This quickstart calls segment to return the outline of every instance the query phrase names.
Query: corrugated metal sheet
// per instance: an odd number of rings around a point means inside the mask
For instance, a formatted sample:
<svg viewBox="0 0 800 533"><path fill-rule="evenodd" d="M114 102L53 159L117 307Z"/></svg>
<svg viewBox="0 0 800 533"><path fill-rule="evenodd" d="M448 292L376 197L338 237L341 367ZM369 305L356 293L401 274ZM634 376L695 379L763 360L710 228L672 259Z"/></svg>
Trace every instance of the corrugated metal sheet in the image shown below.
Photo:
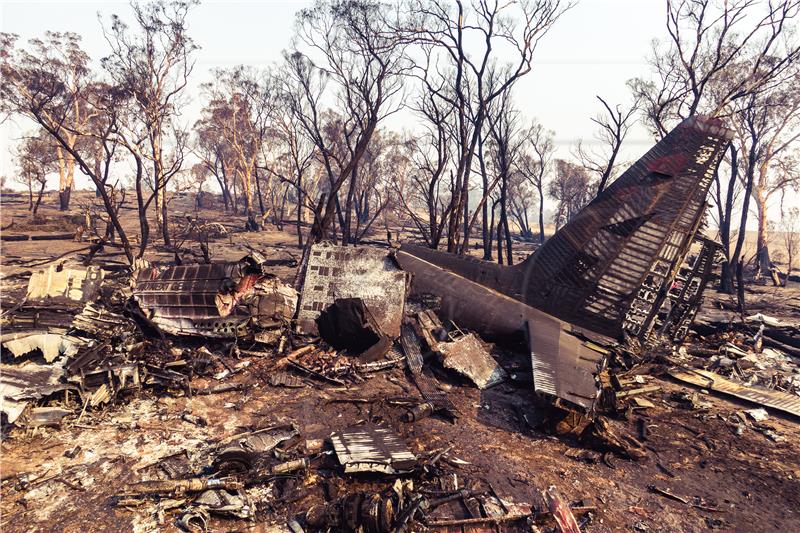
<svg viewBox="0 0 800 533"><path fill-rule="evenodd" d="M414 329L409 325L403 325L400 341L410 371L412 379L425 399L433 405L436 410L444 411L454 416L457 414L455 407L444 392L437 387L435 381L427 375L423 373L424 360L420 348L420 341Z"/></svg>
<svg viewBox="0 0 800 533"><path fill-rule="evenodd" d="M198 335L230 338L250 333L250 326L274 327L294 314L297 298L296 292L276 279L265 275L246 258L236 263L197 264L168 267L153 267L140 270L136 275L133 294L139 306L146 316L165 331L175 334Z"/></svg>
<svg viewBox="0 0 800 533"><path fill-rule="evenodd" d="M691 369L686 371L678 370L670 371L670 375L678 380L752 402L762 406L768 407L798 416L800 416L800 397L786 392L745 386L712 372L698 369Z"/></svg>
<svg viewBox="0 0 800 533"><path fill-rule="evenodd" d="M541 317L528 323L528 332L535 391L559 398L588 411L593 410L600 393L600 385L596 376L605 367L606 361L605 353L601 348L595 349L594 344L576 336L558 319Z"/></svg>

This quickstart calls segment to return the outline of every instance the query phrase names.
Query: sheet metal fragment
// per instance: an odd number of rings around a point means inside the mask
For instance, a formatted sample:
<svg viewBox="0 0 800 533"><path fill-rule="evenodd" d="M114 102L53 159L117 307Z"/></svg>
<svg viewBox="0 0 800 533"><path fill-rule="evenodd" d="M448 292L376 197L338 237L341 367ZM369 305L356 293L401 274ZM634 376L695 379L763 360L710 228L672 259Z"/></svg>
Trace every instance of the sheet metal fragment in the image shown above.
<svg viewBox="0 0 800 533"><path fill-rule="evenodd" d="M81 340L75 337L51 333L33 332L25 333L13 333L0 337L0 342L4 348L10 351L15 357L19 357L37 350L41 351L46 362L51 362L61 355L71 356L77 353L79 345L84 344Z"/></svg>
<svg viewBox="0 0 800 533"><path fill-rule="evenodd" d="M563 400L589 411L593 410L601 392L600 383L597 376L606 364L606 355L600 347L577 336L565 328L561 322L555 319L540 319L529 322L528 330L533 376L534 390Z"/></svg>
<svg viewBox="0 0 800 533"><path fill-rule="evenodd" d="M675 369L668 373L673 377L681 381L700 387L705 388L742 399L767 407L795 415L800 417L800 397L786 392L755 387L750 387L739 384L720 375L709 371L699 369L679 370Z"/></svg>
<svg viewBox="0 0 800 533"><path fill-rule="evenodd" d="M85 270L79 269L65 269L59 270L54 264L47 269L35 272L30 276L26 297L27 301L39 301L47 299L63 299L84 302L92 301L98 294L104 275L104 271L91 267Z"/></svg>
<svg viewBox="0 0 800 533"><path fill-rule="evenodd" d="M10 365L0 364L0 411L7 416L7 423L15 423L25 411L30 403L60 391L76 388L61 381L65 371L61 364L43 365L29 363L21 365Z"/></svg>
<svg viewBox="0 0 800 533"><path fill-rule="evenodd" d="M507 379L507 374L497 363L477 336L470 333L450 342L438 343L437 349L443 356L443 366L452 369L469 378L481 390L497 385Z"/></svg>
<svg viewBox="0 0 800 533"><path fill-rule="evenodd" d="M345 473L366 472L375 472L389 474L396 474L412 470L416 464L416 456L410 452L399 436L390 429L371 426L363 426L348 429L332 434L330 438L340 463L344 466Z"/></svg>

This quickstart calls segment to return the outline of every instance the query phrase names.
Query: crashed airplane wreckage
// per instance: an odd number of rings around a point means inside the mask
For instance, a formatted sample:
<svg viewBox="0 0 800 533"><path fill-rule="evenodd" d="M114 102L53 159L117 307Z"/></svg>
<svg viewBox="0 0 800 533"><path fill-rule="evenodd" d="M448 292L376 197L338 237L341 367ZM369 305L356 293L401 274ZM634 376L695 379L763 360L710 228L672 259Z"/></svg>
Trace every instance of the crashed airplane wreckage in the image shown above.
<svg viewBox="0 0 800 533"><path fill-rule="evenodd" d="M423 345L442 360L443 365L467 377L481 389L505 380L505 373L474 334L457 335L463 327L491 339L525 332L529 344L534 390L564 406L592 415L615 402L606 367L615 355L636 354L639 349L681 340L685 336L701 301L719 247L700 235L708 190L731 135L718 119L693 117L680 124L520 265L504 266L407 244L396 250L314 244L301 270L301 294L269 272L276 263L256 252L237 262L173 266L148 266L133 273L131 317L161 333L228 339L247 337L262 343L282 346L295 334L320 335L332 348L359 355L361 370L365 364L379 368L399 363L398 339L414 381L426 402L411 418L437 412L455 414L451 403L424 371ZM39 349L60 371L74 377L82 394L107 400L106 390L92 377L113 370L105 388L115 392L153 381L168 383L186 381L166 368L147 367L147 375L124 354L120 355L108 341L84 351L85 339L46 336L47 316L38 314L29 321L24 313L16 313L1 344L16 357ZM105 311L91 303L102 282L102 272L47 269L31 278L27 302L62 301L76 315L71 327L57 333L86 332L132 340L133 323L126 317ZM21 401L9 418L19 417L32 393L26 392L38 378L20 375L3 396ZM414 314L406 303L409 286L412 293L436 295L435 309L423 308ZM447 333L440 320L458 325Z"/></svg>
<svg viewBox="0 0 800 533"><path fill-rule="evenodd" d="M318 334L320 321L334 307L352 306L346 299L362 299L361 322L372 330L381 357L400 336L409 272L413 277L412 292L440 297L442 317L490 338L525 332L529 343L535 391L593 414L603 391L601 376L613 347L624 344L630 350L683 339L701 303L703 290L710 279L718 245L700 234L708 191L716 168L733 134L718 119L698 117L686 119L592 201L533 254L517 266L505 266L404 243L394 254L365 247L339 247L324 243L313 246L303 272L303 294L299 294L270 274L262 257L250 256L237 263L145 268L136 273L133 296L146 317L167 333L227 337L255 334L255 340L276 341L274 329L295 320L298 333Z"/></svg>
<svg viewBox="0 0 800 533"><path fill-rule="evenodd" d="M710 277L718 245L700 235L706 204L706 198L715 171L733 134L720 120L696 116L681 123L522 263L508 267L411 245L402 246L396 257L403 269L414 274L414 291L440 295L444 317L492 337L526 330L530 347L535 390L592 411L600 395L598 376L606 364L607 347L621 341L648 346L664 341L676 341L684 337L701 303L702 293ZM700 248L690 266L684 263L694 243Z"/></svg>

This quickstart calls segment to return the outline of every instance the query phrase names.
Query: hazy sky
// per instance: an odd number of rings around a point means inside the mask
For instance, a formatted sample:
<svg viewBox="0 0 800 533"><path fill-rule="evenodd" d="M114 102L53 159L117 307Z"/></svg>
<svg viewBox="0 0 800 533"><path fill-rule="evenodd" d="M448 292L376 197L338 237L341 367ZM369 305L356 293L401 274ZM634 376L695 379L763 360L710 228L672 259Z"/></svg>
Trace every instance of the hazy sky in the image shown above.
<svg viewBox="0 0 800 533"><path fill-rule="evenodd" d="M647 72L645 58L653 38L663 33L665 4L660 0L583 0L559 20L541 42L534 59L534 70L521 80L516 89L516 100L525 117L537 117L546 127L555 131L563 156L568 156L570 149L580 138L589 143L596 128L589 118L600 110L595 95L599 94L612 103L627 102L626 80ZM190 34L201 47L197 54L194 80L184 118L187 124L194 122L202 105L199 85L208 79L209 69L242 64L266 66L279 60L281 51L287 47L292 36L295 12L309 3L297 1L242 1L206 0L192 11L189 21ZM2 31L16 33L24 40L41 35L47 30L76 32L83 36L83 47L94 61L107 53L107 45L101 33L98 12L105 22L111 13L129 14L129 3L116 1L101 2L51 1L0 1L0 27ZM33 127L22 119L0 126L0 173L11 177L14 171L10 153L20 135ZM651 143L644 131L636 130L628 141L627 154L632 159L644 152Z"/></svg>

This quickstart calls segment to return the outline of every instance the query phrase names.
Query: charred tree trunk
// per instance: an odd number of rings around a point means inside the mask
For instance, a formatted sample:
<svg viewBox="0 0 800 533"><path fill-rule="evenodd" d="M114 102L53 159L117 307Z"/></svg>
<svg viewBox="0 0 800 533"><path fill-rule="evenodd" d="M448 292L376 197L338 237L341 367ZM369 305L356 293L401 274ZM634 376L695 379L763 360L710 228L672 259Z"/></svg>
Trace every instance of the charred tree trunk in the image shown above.
<svg viewBox="0 0 800 533"><path fill-rule="evenodd" d="M744 269L744 262L742 258L737 264L736 268L737 290L737 309L740 314L742 319L744 319L744 315L746 311L745 304L745 291L743 271Z"/></svg>
<svg viewBox="0 0 800 533"><path fill-rule="evenodd" d="M259 203L260 214L262 218L262 220L265 215L265 211L260 182L258 171L258 166L254 164L254 177L256 185L256 189Z"/></svg>
<svg viewBox="0 0 800 533"><path fill-rule="evenodd" d="M352 220L353 204L355 196L355 191L357 183L357 164L351 172L350 181L347 193L345 208L344 218L342 226L342 244L345 246L352 242L352 234L351 230Z"/></svg>
<svg viewBox="0 0 800 533"><path fill-rule="evenodd" d="M540 244L543 244L545 241L544 216L543 217L544 209L544 201L543 188L541 185L541 179L540 181L540 185L537 187L539 199L538 217L539 227L539 234Z"/></svg>
<svg viewBox="0 0 800 533"><path fill-rule="evenodd" d="M734 191L738 178L738 151L732 142L730 148L731 159L730 163L731 167L731 172L729 177L725 199L724 208L720 207L719 213L720 223L720 239L722 242L726 259L722 264L719 291L728 294L733 294L734 290L734 268L731 268L731 251L730 232L734 205ZM720 182L717 180L718 188ZM721 197L720 193L717 197Z"/></svg>
<svg viewBox="0 0 800 533"><path fill-rule="evenodd" d="M508 217L506 203L504 200L501 204L501 220L505 237L506 253L507 265L513 265L512 248L512 241L511 234L508 221Z"/></svg>
<svg viewBox="0 0 800 533"><path fill-rule="evenodd" d="M63 190L59 191L59 209L62 211L67 211L69 208L71 197L71 191L72 187L67 184Z"/></svg>
<svg viewBox="0 0 800 533"><path fill-rule="evenodd" d="M485 201L482 208L482 229L483 251L483 260L492 260L492 232L493 222L489 224L489 210L488 201ZM484 197L489 194L489 179L486 167L483 151L483 138L478 143L478 158L482 181L483 193ZM492 220L494 216L494 205L492 208Z"/></svg>
<svg viewBox="0 0 800 533"><path fill-rule="evenodd" d="M494 234L493 229L495 226L495 213L498 201L493 201L491 208L490 221L488 225L488 231L485 233L488 233L488 252L489 256L487 260L492 260L493 258L492 254L493 250L493 242Z"/></svg>
<svg viewBox="0 0 800 533"><path fill-rule="evenodd" d="M33 217L36 217L39 208L42 200L46 185L46 183L44 180L41 182L41 186L37 194L37 198L35 203L33 204L31 209Z"/></svg>
<svg viewBox="0 0 800 533"><path fill-rule="evenodd" d="M297 228L298 248L302 249L303 247L302 221L303 203L303 197L301 193L302 189L302 176L298 174L297 200L296 209L296 214Z"/></svg>
<svg viewBox="0 0 800 533"><path fill-rule="evenodd" d="M502 218L502 206L501 209L501 214L498 221L496 228L497 252L497 258L498 264L503 265L503 240L502 231L503 227Z"/></svg>

